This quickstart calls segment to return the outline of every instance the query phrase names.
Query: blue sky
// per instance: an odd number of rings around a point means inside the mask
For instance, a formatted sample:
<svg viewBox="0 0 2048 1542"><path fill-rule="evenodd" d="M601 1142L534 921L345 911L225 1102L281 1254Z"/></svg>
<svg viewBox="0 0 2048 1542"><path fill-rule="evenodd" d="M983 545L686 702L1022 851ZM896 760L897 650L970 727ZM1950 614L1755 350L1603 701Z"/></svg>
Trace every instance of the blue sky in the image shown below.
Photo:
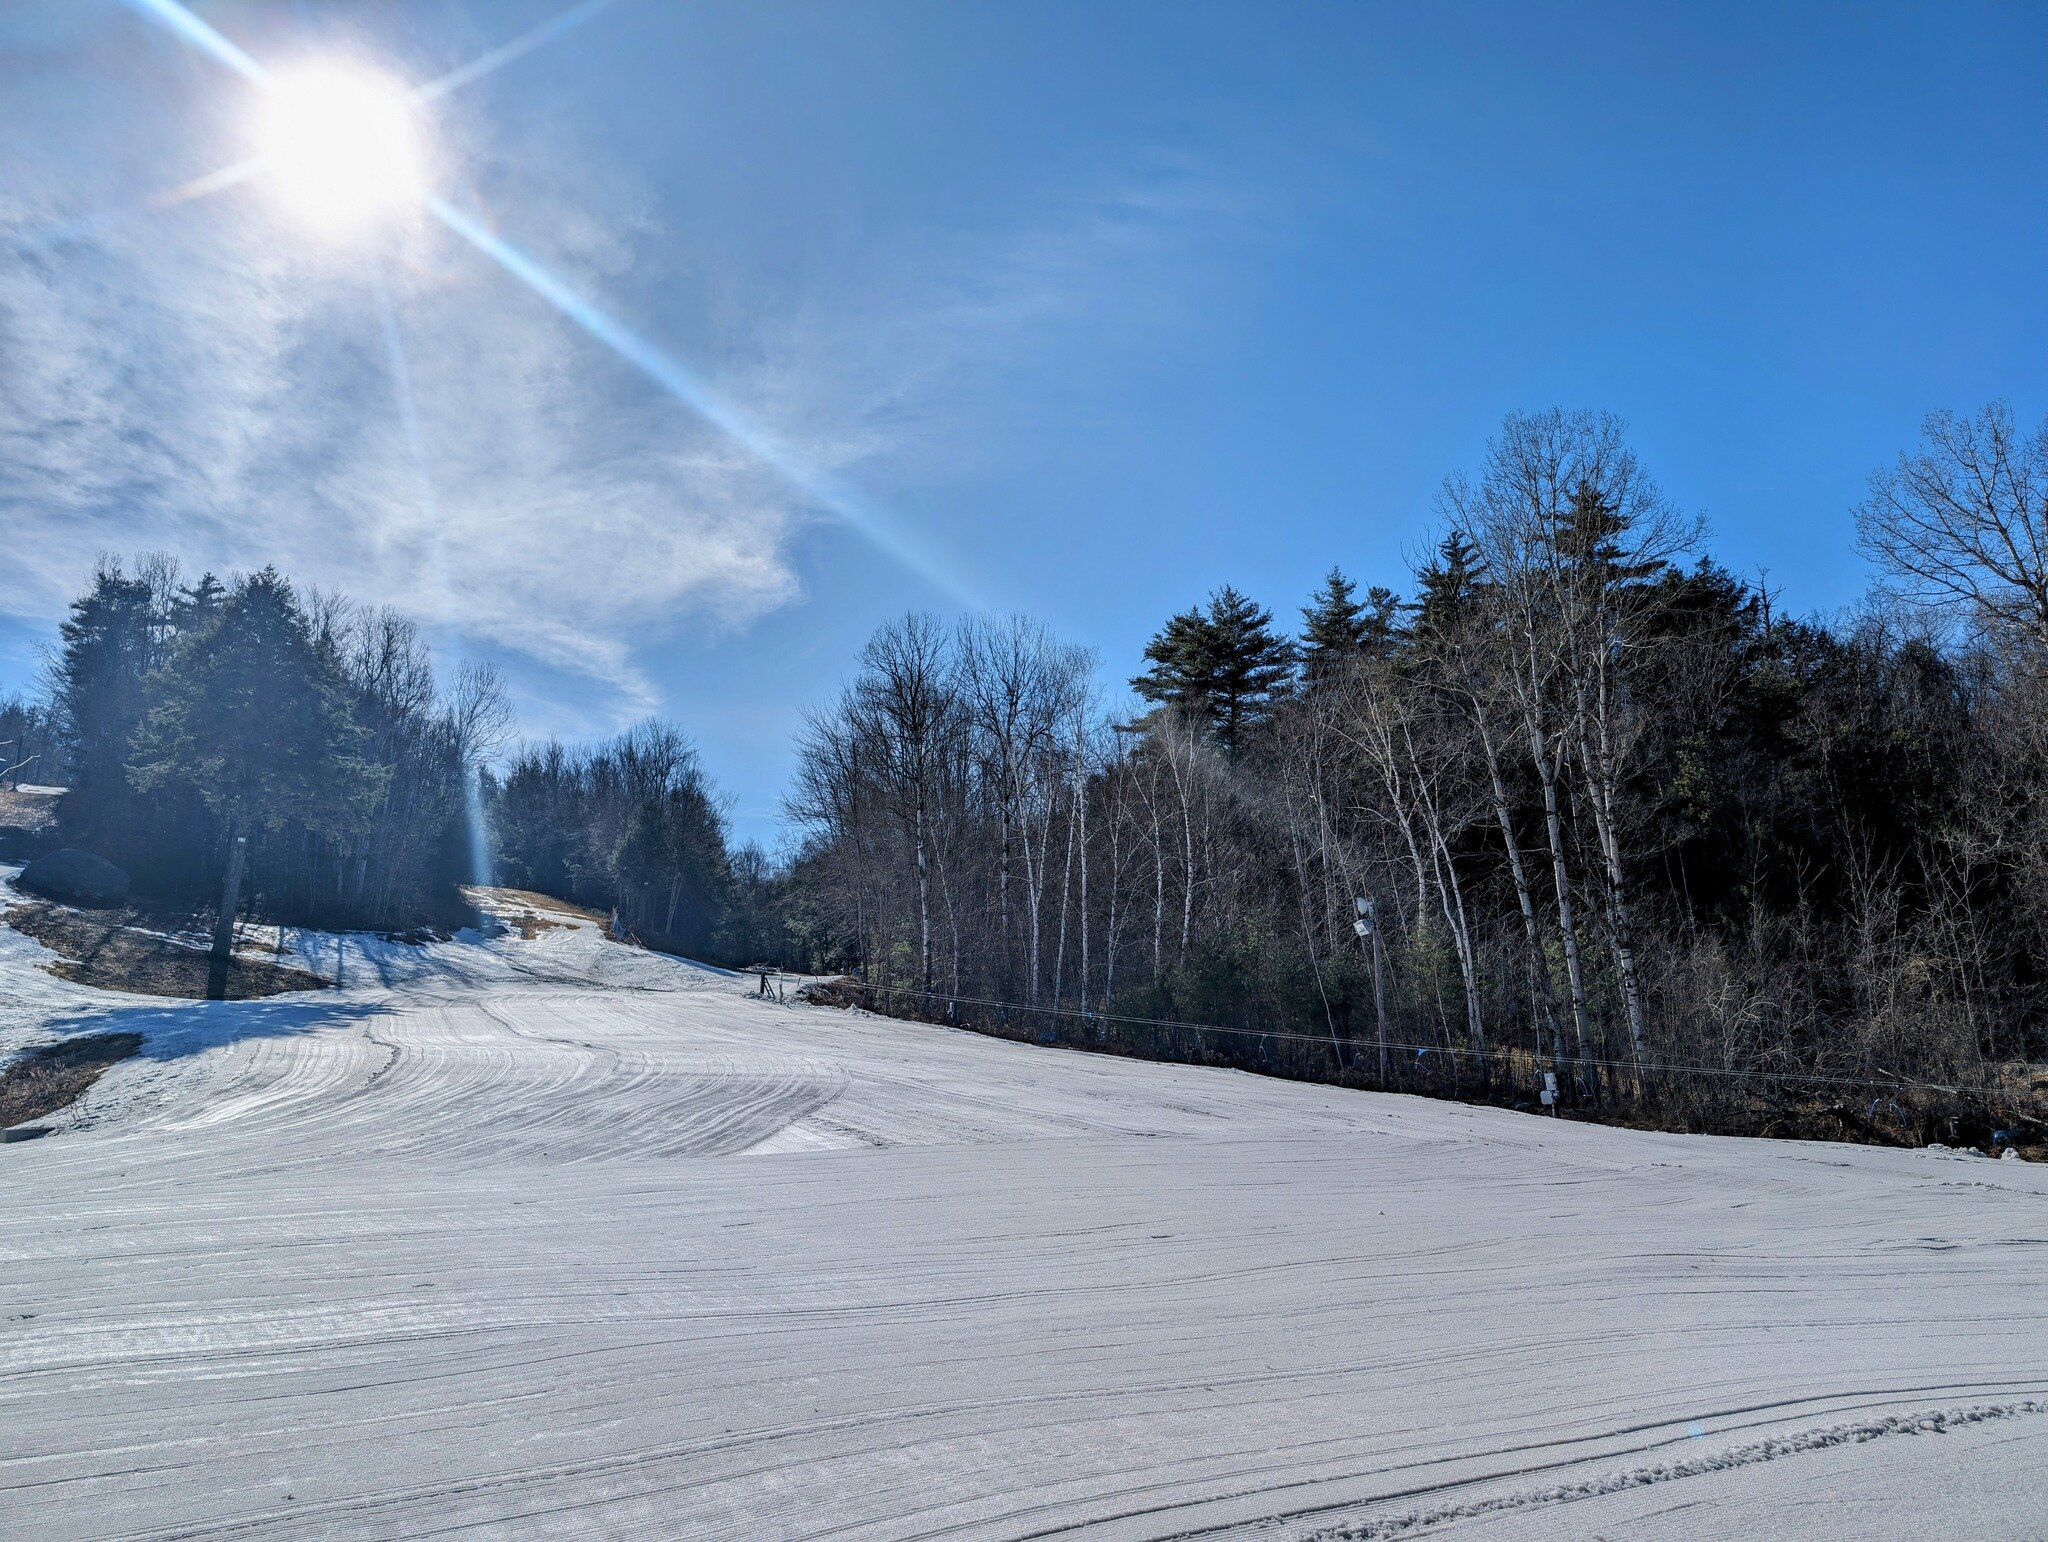
<svg viewBox="0 0 2048 1542"><path fill-rule="evenodd" d="M30 0L0 13L0 521L0 686L20 684L98 550L172 549L194 568L276 563L301 579L421 614L450 649L499 660L530 731L594 735L659 710L696 736L744 834L773 837L797 712L834 694L867 632L904 608L1029 610L1098 652L1115 691L1163 616L1229 581L1289 618L1330 564L1400 588L1445 474L1472 465L1505 412L1556 405L1614 410L1674 502L1707 517L1713 554L1808 612L1852 604L1867 586L1848 515L1869 473L1911 443L1926 412L2007 398L2025 419L2048 408L2048 17L2040 4L1681 6L620 1L433 106L437 185L762 427L812 479L794 486L443 230L393 230L375 248L314 249L246 187L148 214L145 198L238 157L254 93L244 80L118 0ZM423 81L549 20L562 3L200 4L195 11L267 65L343 52ZM819 500L821 484L890 533L889 550ZM405 425L392 361L402 362L418 422Z"/></svg>

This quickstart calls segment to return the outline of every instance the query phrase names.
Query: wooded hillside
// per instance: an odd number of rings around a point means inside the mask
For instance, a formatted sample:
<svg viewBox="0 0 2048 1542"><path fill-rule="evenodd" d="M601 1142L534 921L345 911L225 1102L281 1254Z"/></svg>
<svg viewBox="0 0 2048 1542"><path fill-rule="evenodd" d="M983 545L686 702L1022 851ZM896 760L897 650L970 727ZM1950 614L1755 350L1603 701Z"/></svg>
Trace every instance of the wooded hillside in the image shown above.
<svg viewBox="0 0 2048 1542"><path fill-rule="evenodd" d="M2034 1073L2048 1050L2048 427L2023 432L1999 409L1930 420L1924 445L1875 478L1856 525L1888 584L1853 616L1803 619L1704 554L1705 530L1666 500L1611 417L1555 412L1509 418L1479 465L1444 482L1431 557L1396 586L1361 587L1334 568L1291 627L1229 585L1163 622L1125 694L1101 692L1097 661L1029 619L904 617L876 631L839 700L806 717L786 809L801 835L784 864L730 844L720 799L680 729L651 721L600 745L499 747L509 716L495 675L470 666L442 689L416 626L394 613L299 593L276 571L186 583L167 559L104 564L63 625L43 704L0 703L8 766L62 771L62 837L125 866L146 894L198 905L218 894L229 851L246 837L249 904L268 917L328 925L401 927L461 913L457 884L486 874L607 911L621 934L705 959L857 972L872 1006L1051 1040L1302 1076L1527 1101L1548 1073L1560 1099L1719 1128L1811 1128L1816 1109L1862 1136L1926 1135L1949 1117L2029 1122L2045 1117Z"/></svg>
<svg viewBox="0 0 2048 1542"><path fill-rule="evenodd" d="M959 625L911 615L878 631L843 698L808 722L790 811L810 834L791 872L792 903L821 953L863 970L876 998L905 1009L1080 1042L1276 1071L1527 1098L1550 1068L1565 1099L1659 1106L1665 1117L1764 1127L1792 1104L1825 1101L1861 1125L1908 1126L1957 1090L2013 1089L2043 1055L2048 936L2048 585L2043 585L2048 443L1994 408L1973 421L1934 419L1925 447L1876 480L1859 528L1903 589L1838 622L1796 618L1702 552L1703 530L1668 504L1610 417L1556 412L1508 419L1481 465L1444 484L1434 556L1408 578L1406 599L1332 573L1289 638L1267 612L1230 587L1166 622L1150 646L1128 711L1092 697L1089 661L1027 621Z"/></svg>

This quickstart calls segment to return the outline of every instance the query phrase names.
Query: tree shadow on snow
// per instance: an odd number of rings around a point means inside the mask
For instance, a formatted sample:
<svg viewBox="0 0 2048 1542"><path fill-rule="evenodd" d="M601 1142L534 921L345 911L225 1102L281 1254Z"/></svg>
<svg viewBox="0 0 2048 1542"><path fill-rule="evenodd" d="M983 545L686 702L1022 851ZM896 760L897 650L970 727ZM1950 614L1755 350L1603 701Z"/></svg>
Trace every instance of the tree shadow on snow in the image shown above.
<svg viewBox="0 0 2048 1542"><path fill-rule="evenodd" d="M59 1041L78 1035L128 1032L141 1034L143 1042L137 1058L168 1061L248 1039L304 1034L324 1028L361 1022L382 1014L386 1007L377 1001L308 993L240 1001L118 1005L65 1012L48 1018L39 1026Z"/></svg>

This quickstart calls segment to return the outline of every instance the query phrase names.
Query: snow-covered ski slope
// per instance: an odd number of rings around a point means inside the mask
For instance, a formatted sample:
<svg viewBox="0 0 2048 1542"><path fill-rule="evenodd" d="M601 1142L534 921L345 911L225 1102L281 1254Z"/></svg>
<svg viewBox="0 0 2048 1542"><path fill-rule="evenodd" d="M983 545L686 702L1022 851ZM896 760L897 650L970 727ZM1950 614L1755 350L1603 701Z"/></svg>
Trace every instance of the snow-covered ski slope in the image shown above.
<svg viewBox="0 0 2048 1542"><path fill-rule="evenodd" d="M377 1537L475 1534L752 1538L1324 1536L2048 1537L2048 1168L1947 1154L1656 1136L1045 1049L744 996L751 982L609 944L588 927L412 948L362 939L311 938L302 952L343 989L249 1003L175 1004L85 991L41 973L36 944L0 930L0 1050L76 1031L140 1027L149 1042L41 1140L0 1147L0 1536Z"/></svg>

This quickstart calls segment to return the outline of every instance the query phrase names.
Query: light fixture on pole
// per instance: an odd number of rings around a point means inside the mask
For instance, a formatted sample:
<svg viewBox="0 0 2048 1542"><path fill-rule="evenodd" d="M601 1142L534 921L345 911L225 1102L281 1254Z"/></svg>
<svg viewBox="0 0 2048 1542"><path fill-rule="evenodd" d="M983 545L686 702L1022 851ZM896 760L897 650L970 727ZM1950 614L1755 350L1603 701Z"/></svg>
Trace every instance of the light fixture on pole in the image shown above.
<svg viewBox="0 0 2048 1542"><path fill-rule="evenodd" d="M1383 991L1381 957L1375 902L1369 897L1361 895L1354 898L1355 917L1354 930L1371 963L1378 1039L1379 1084L1383 1090L1387 1080L1388 1062L1387 1023Z"/></svg>

